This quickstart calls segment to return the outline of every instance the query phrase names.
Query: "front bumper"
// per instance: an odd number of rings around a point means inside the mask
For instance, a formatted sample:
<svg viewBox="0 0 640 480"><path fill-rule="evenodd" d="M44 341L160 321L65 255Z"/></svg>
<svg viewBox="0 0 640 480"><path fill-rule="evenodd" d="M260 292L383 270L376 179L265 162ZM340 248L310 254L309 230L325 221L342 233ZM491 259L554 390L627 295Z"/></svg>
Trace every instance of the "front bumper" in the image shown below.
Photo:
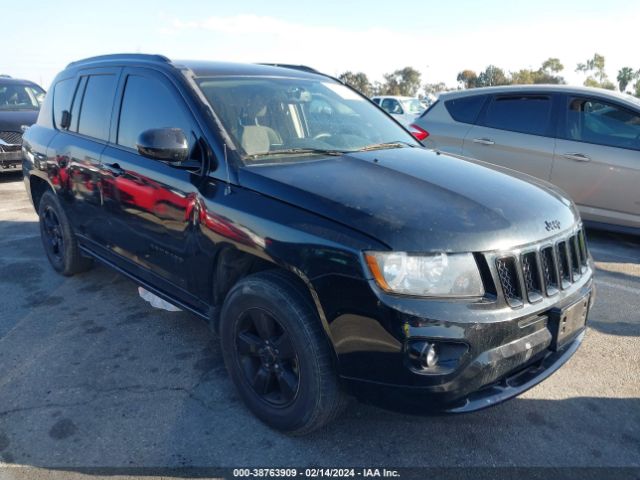
<svg viewBox="0 0 640 480"><path fill-rule="evenodd" d="M17 150L3 151L0 150L0 170L15 169L20 169L22 161L22 153L20 149Z"/></svg>
<svg viewBox="0 0 640 480"><path fill-rule="evenodd" d="M474 411L497 404L522 393L545 379L561 367L575 352L583 340L586 326L574 331L560 347L556 345L557 334L553 324L554 312L582 301L591 306L595 295L591 264L585 274L569 288L550 298L514 309L508 306L499 306L494 302L428 302L379 294L378 308L386 308L385 320L377 326L372 322L365 323L365 317L349 318L350 330L348 338L339 328L332 329L335 336L343 381L349 391L361 400L387 408L418 413L441 411L455 413ZM454 370L443 374L418 372L408 364L407 345L422 339L466 345L467 349ZM360 322L359 335L354 334L353 326L354 322ZM333 325L339 326L340 320Z"/></svg>

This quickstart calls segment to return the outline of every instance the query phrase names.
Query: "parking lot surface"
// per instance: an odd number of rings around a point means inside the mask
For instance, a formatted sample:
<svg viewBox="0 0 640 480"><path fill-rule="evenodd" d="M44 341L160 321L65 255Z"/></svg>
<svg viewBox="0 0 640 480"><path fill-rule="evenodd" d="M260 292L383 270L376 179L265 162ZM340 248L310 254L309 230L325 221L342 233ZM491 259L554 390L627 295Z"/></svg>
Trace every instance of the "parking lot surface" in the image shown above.
<svg viewBox="0 0 640 480"><path fill-rule="evenodd" d="M245 409L228 378L222 362L218 341L202 321L184 312L171 313L154 309L139 297L135 283L102 265L70 279L58 275L49 267L40 242L37 218L27 198L20 174L0 175L0 466L54 467L70 473L86 467L128 468L133 467L348 466L640 466L640 238L589 230L590 249L597 262L597 300L590 316L586 340L576 355L556 374L521 397L485 411L459 416L409 416L353 402L342 417L321 431L299 439L269 430Z"/></svg>

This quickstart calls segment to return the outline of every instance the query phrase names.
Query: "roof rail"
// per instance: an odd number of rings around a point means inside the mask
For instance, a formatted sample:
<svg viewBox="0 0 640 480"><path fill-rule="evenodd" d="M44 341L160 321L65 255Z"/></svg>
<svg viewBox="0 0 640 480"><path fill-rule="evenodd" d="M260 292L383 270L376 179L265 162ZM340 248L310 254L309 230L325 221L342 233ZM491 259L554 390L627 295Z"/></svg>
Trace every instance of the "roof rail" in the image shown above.
<svg viewBox="0 0 640 480"><path fill-rule="evenodd" d="M311 73L322 74L322 73L311 67L303 65L297 65L277 63L258 63L258 65L272 66L277 67L292 69Z"/></svg>
<svg viewBox="0 0 640 480"><path fill-rule="evenodd" d="M128 54L112 54L96 56L75 61L68 64L67 67L76 66L87 63L99 62L117 60L134 60L167 63L171 63L170 59L162 55L152 54L140 54L136 53L132 54L126 53Z"/></svg>

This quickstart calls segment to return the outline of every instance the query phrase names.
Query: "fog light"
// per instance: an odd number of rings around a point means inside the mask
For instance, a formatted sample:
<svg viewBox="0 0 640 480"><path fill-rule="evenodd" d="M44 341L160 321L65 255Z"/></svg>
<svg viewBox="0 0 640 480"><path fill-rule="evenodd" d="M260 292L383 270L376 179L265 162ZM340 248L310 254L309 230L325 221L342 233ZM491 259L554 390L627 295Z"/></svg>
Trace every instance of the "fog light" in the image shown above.
<svg viewBox="0 0 640 480"><path fill-rule="evenodd" d="M421 360L423 367L428 368L432 368L436 366L438 361L438 356L435 344L428 343L423 351Z"/></svg>
<svg viewBox="0 0 640 480"><path fill-rule="evenodd" d="M435 344L428 342L412 342L409 349L409 356L414 366L426 369L432 368L436 366L439 358Z"/></svg>
<svg viewBox="0 0 640 480"><path fill-rule="evenodd" d="M461 359L468 350L467 344L450 342L446 342L423 340L414 340L409 343L406 352L412 369L427 374L443 374L451 372L457 368Z"/></svg>

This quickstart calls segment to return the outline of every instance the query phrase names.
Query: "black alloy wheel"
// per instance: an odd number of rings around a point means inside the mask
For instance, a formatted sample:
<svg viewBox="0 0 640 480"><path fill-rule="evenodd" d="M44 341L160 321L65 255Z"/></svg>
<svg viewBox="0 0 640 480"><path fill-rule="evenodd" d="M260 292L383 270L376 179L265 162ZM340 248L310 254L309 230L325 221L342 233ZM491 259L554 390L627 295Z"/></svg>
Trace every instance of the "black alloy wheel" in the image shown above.
<svg viewBox="0 0 640 480"><path fill-rule="evenodd" d="M289 272L278 270L264 270L240 279L227 294L220 316L219 328L223 358L231 379L245 404L257 417L271 427L296 435L306 434L321 427L336 418L347 404L347 398L342 390L336 368L335 356L312 299L302 282Z"/></svg>
<svg viewBox="0 0 640 480"><path fill-rule="evenodd" d="M298 357L293 347L288 333L276 319L268 312L260 308L253 308L246 311L237 323L236 340L237 358L246 380L256 394L265 402L276 407L286 407L294 401L298 393L300 382L300 371Z"/></svg>
<svg viewBox="0 0 640 480"><path fill-rule="evenodd" d="M92 261L81 253L76 237L64 209L53 191L47 190L42 196L37 204L38 208L39 222L42 243L47 257L52 267L58 272L66 276L70 276L88 270L92 265Z"/></svg>
<svg viewBox="0 0 640 480"><path fill-rule="evenodd" d="M43 216L42 216L44 243L50 255L57 261L62 262L64 255L64 238L60 221L52 206L47 205L44 209Z"/></svg>

